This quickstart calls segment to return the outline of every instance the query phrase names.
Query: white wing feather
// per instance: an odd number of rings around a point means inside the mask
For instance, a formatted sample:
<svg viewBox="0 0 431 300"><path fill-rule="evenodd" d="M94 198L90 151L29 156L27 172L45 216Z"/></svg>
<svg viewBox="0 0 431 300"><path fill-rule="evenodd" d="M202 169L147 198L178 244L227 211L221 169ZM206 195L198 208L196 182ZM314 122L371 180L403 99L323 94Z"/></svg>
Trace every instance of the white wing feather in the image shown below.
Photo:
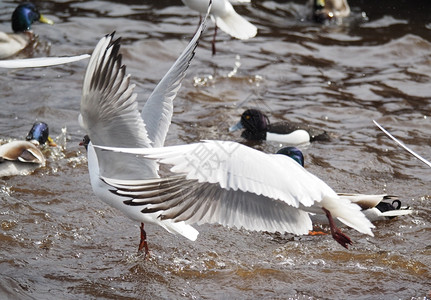
<svg viewBox="0 0 431 300"><path fill-rule="evenodd" d="M0 68L27 68L42 67L51 66L70 63L79 61L90 57L90 54L85 54L81 55L68 57L48 57L32 58L22 59L4 60L0 60Z"/></svg>
<svg viewBox="0 0 431 300"><path fill-rule="evenodd" d="M112 146L145 147L151 147L147 134L144 123L138 110L137 95L133 93L134 85L130 85L130 76L125 74L125 67L121 63L121 57L119 53L119 40L113 41L113 33L101 39L94 51L90 60L84 79L81 103L80 123L87 133L93 143ZM157 177L157 167L156 163L132 155L115 153L106 153L96 150L100 169L100 175L128 179L151 177Z"/></svg>
<svg viewBox="0 0 431 300"><path fill-rule="evenodd" d="M205 29L208 11L200 26L191 41L176 61L159 83L154 90L147 101L142 111L142 117L146 125L147 131L153 147L159 147L163 146L170 125L173 112L173 101L176 96L186 72L194 55L200 37Z"/></svg>
<svg viewBox="0 0 431 300"><path fill-rule="evenodd" d="M318 178L304 169L297 163L287 156L272 154L266 154L262 152L234 142L218 141L205 141L205 142L187 145L148 149L132 149L108 147L99 147L105 149L127 153L144 155L149 158L157 159L164 164L173 165L170 171L180 174L186 174L187 179L194 179L200 182L217 183L221 188L229 190L240 190L282 201L294 207L304 206L308 207L321 200L324 196L337 198L336 194L331 188ZM94 145L97 149L100 145Z"/></svg>
<svg viewBox="0 0 431 300"><path fill-rule="evenodd" d="M172 220L176 222L184 222L188 224L218 223L225 226L241 228L257 231L282 232L288 232L296 234L307 234L313 227L308 213L303 210L290 206L283 202L247 192L223 189L219 185L207 183L200 183L194 180L188 180L181 176L151 180L147 180L131 182L113 179L103 178L106 183L116 189L115 193L121 196L133 198L126 204L143 208L142 213L154 213L159 214L159 220Z"/></svg>
<svg viewBox="0 0 431 300"><path fill-rule="evenodd" d="M373 226L365 217L358 206L345 199L340 199L334 191L320 179L307 171L290 157L276 154L267 154L234 142L209 141L186 145L147 149L132 149L105 147L100 148L116 151L143 155L148 158L157 159L160 163L172 165L171 171L184 176L185 180L182 180L175 191L157 191L163 195L159 200L163 203L154 208L163 207L165 217L192 223L199 221L224 223L237 226L223 214L217 213L217 207L229 207L224 214L231 213L236 216L237 220L241 220L238 216L245 216L240 223L243 227L252 229L254 223L264 225L267 220L275 219L278 226L271 227L296 233L295 228L302 232L311 223L305 219L306 212L322 213L322 206L330 210L332 215L347 225L363 233L371 235ZM290 230L280 225L284 217L286 223L292 222ZM287 213L282 218L278 219L277 214L280 210ZM252 205L256 210L247 211L247 205ZM132 189L131 198L140 193ZM286 217L290 212L298 216L290 218ZM160 187L156 185L151 192L156 192ZM270 231L271 226L265 225L264 229ZM143 199L147 196L141 195L140 201L148 201ZM193 186L186 186L196 181ZM202 207L208 208L201 212ZM119 186L119 190L125 190Z"/></svg>

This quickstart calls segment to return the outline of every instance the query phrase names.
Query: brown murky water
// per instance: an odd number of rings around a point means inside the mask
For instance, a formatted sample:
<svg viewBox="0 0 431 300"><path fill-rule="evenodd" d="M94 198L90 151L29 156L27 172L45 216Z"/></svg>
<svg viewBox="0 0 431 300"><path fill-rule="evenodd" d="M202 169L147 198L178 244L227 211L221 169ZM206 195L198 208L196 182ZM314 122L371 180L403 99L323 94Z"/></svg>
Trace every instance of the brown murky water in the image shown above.
<svg viewBox="0 0 431 300"><path fill-rule="evenodd" d="M256 106L266 112L272 121L283 120L301 121L326 128L333 138L331 143L316 143L302 149L308 162L307 168L338 191L395 194L417 210L413 215L376 224L375 237L368 237L346 228L345 232L355 241L350 250L345 250L328 237L298 237L230 229L215 225L199 226L200 235L196 243L171 235L158 226L147 226L153 256L149 262L136 255L139 227L94 196L89 181L85 155L78 144L84 134L77 122L82 81L87 62L43 69L21 70L0 70L1 100L0 120L1 140L22 139L36 119L49 123L53 137L60 136L63 128L67 128L66 142L58 141L64 148L47 150L48 165L29 176L2 178L0 196L0 299L249 299L253 298L304 299L423 299L431 295L431 223L430 169L396 146L371 123L374 118L419 153L430 159L431 121L430 115L431 49L431 4L427 1L350 1L355 15L343 25L322 27L305 21L306 9L303 0L294 2L274 1L257 1L237 9L259 27L259 36L243 43L219 32L216 57L211 55L212 24L208 28L175 103L175 114L166 144L190 143L202 139L241 140L238 133L228 133L228 127L238 121L243 109ZM142 105L156 84L186 45L196 28L199 17L177 1L38 1L43 13L57 22L54 26L35 24L34 29L41 37L31 56L89 54L101 36L114 30L123 38L124 61L137 87ZM9 17L16 3L0 2L0 30L10 30ZM262 143L256 146L266 152L275 152L279 144ZM369 19L364 21L361 12L366 12Z"/></svg>

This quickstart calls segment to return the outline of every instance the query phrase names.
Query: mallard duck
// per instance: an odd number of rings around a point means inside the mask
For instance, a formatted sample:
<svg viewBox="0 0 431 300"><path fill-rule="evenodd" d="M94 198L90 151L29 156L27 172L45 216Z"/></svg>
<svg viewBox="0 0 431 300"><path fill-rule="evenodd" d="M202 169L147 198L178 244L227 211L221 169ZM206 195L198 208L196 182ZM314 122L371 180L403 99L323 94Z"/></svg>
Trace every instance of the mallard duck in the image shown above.
<svg viewBox="0 0 431 300"><path fill-rule="evenodd" d="M47 143L52 146L56 145L49 136L49 132L48 125L43 122L35 122L28 134L25 141L12 141L0 146L0 177L18 175L25 175L29 174L39 167L45 166L46 159L38 146Z"/></svg>
<svg viewBox="0 0 431 300"><path fill-rule="evenodd" d="M121 62L121 54L119 54L120 40L113 40L113 34L108 35L100 40L92 54L84 79L79 122L82 128L87 132L88 138L84 139L83 144L87 147L88 166L92 188L95 194L104 202L118 209L131 219L141 223L140 230L141 238L137 252L145 251L145 257L150 255L143 223L150 223L159 225L171 233L179 234L193 241L198 237L198 231L191 226L181 222L174 222L170 220L161 220L156 213L142 213L138 207L124 203L124 198L110 192L111 187L104 182L101 176L123 180L138 180L158 177L158 167L156 162L131 155L95 150L91 143L114 146L125 145L129 146L152 147L163 146L173 113L173 101L175 97L191 61L194 56L198 41L203 31L208 12L198 30L186 48L153 91L140 113L136 99L137 94L133 93L134 85L130 85L130 75L126 75L124 66Z"/></svg>
<svg viewBox="0 0 431 300"><path fill-rule="evenodd" d="M308 5L312 7L312 19L317 22L320 23L330 22L335 20L335 21L349 16L351 11L349 6L346 0L310 0Z"/></svg>
<svg viewBox="0 0 431 300"><path fill-rule="evenodd" d="M410 214L413 212L411 208L407 206L401 206L401 202L397 196L385 194L374 195L350 193L337 193L339 197L346 199L360 206L366 217L371 221L375 221L391 219L398 216ZM283 154L288 156L294 160L304 168L304 157L302 152L297 147L285 147L276 152L279 154ZM324 220L321 217L320 220Z"/></svg>
<svg viewBox="0 0 431 300"><path fill-rule="evenodd" d="M257 35L257 28L235 11L231 3L227 0L212 0L212 7L210 13L215 23L214 34L212 44L212 51L213 55L216 53L215 42L217 31L217 27L226 33L235 38L243 40L249 39ZM181 0L185 5L191 9L197 11L201 14L207 13L206 12L209 0ZM238 2L250 2L250 0L235 1Z"/></svg>
<svg viewBox="0 0 431 300"><path fill-rule="evenodd" d="M48 24L52 24L54 22L42 16L34 4L30 3L22 3L14 10L11 21L12 23L12 28L14 33L10 33L0 32L0 59L6 58L16 54L28 46L30 42L35 38L31 29L31 26L34 21L37 21Z"/></svg>
<svg viewBox="0 0 431 300"><path fill-rule="evenodd" d="M324 130L313 128L308 125L304 124L285 122L279 122L271 124L267 116L260 111L255 109L247 109L241 116L240 121L228 130L232 132L237 130L244 129L241 135L244 139L258 141L263 140L280 142L292 145L297 145L317 141L329 141L330 139L329 135Z"/></svg>

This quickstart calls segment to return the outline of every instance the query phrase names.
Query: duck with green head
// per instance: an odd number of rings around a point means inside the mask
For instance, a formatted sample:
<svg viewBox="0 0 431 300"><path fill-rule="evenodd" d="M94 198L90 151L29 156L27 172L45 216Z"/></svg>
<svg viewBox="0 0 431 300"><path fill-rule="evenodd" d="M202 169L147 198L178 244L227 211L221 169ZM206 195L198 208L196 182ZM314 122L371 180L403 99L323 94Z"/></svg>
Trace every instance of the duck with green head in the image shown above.
<svg viewBox="0 0 431 300"><path fill-rule="evenodd" d="M46 144L50 146L56 146L56 145L49 135L49 129L47 124L43 122L35 122L28 134L25 141L23 140L18 140L7 143L0 146L0 177L18 175L26 175L38 168L44 166L46 161L44 156L38 146Z"/></svg>
<svg viewBox="0 0 431 300"><path fill-rule="evenodd" d="M40 13L34 4L30 3L21 3L13 12L11 21L12 25L13 33L0 32L0 59L4 59L16 54L28 46L34 38L34 35L31 29L31 25L36 21L52 25L54 22L46 18Z"/></svg>

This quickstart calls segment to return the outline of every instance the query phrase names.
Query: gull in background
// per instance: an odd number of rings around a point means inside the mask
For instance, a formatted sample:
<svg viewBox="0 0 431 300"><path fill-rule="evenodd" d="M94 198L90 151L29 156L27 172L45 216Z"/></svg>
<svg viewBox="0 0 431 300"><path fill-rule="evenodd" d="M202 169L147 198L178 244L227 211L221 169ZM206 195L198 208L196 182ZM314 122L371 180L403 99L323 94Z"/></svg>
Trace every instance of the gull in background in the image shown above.
<svg viewBox="0 0 431 300"><path fill-rule="evenodd" d="M126 75L126 68L122 64L119 52L120 40L113 40L113 34L108 35L100 40L90 59L84 79L79 120L82 128L87 132L88 137L83 140L87 147L88 165L91 183L94 193L104 202L118 209L131 219L141 223L141 239L138 250L145 249L145 256L149 254L144 223L150 223L159 225L172 233L180 234L193 241L197 239L198 231L183 222L175 222L171 220L161 220L158 213L143 213L144 206L133 205L131 197L124 197L111 192L113 188L106 184L100 177L114 178L118 180L129 180L133 181L158 177L158 167L157 162L133 155L102 151L93 147L92 143L100 145L113 146L141 147L150 148L163 146L171 120L173 111L173 101L194 55L200 37L204 29L207 15L198 30L186 48L156 87L145 104L140 115L138 109L137 94L133 92L135 85L130 84L130 75Z"/></svg>
<svg viewBox="0 0 431 300"><path fill-rule="evenodd" d="M172 166L170 170L174 175L163 178L135 181L101 178L115 189L109 191L114 194L133 198L127 202L131 205L141 206L143 213L157 214L159 219L192 224L213 223L250 230L274 232L287 232L300 235L309 233L312 228L311 214L326 214L333 238L346 249L352 243L351 239L335 226L334 218L362 233L374 236L370 228L374 227L361 211L359 206L346 199L339 197L329 186L286 155L276 154L267 154L235 142L219 141L205 141L198 143L156 148L133 148L93 146L102 149L139 155L156 160L160 163Z"/></svg>
<svg viewBox="0 0 431 300"><path fill-rule="evenodd" d="M217 28L219 28L226 33L235 38L243 40L249 39L257 35L257 28L235 11L231 3L249 3L251 0L239 0L235 1L221 0L213 0L213 2L210 14L215 24L215 26L212 44L212 53L214 56L216 52L215 43ZM185 5L191 9L197 11L201 14L205 14L208 6L208 0L181 0Z"/></svg>

